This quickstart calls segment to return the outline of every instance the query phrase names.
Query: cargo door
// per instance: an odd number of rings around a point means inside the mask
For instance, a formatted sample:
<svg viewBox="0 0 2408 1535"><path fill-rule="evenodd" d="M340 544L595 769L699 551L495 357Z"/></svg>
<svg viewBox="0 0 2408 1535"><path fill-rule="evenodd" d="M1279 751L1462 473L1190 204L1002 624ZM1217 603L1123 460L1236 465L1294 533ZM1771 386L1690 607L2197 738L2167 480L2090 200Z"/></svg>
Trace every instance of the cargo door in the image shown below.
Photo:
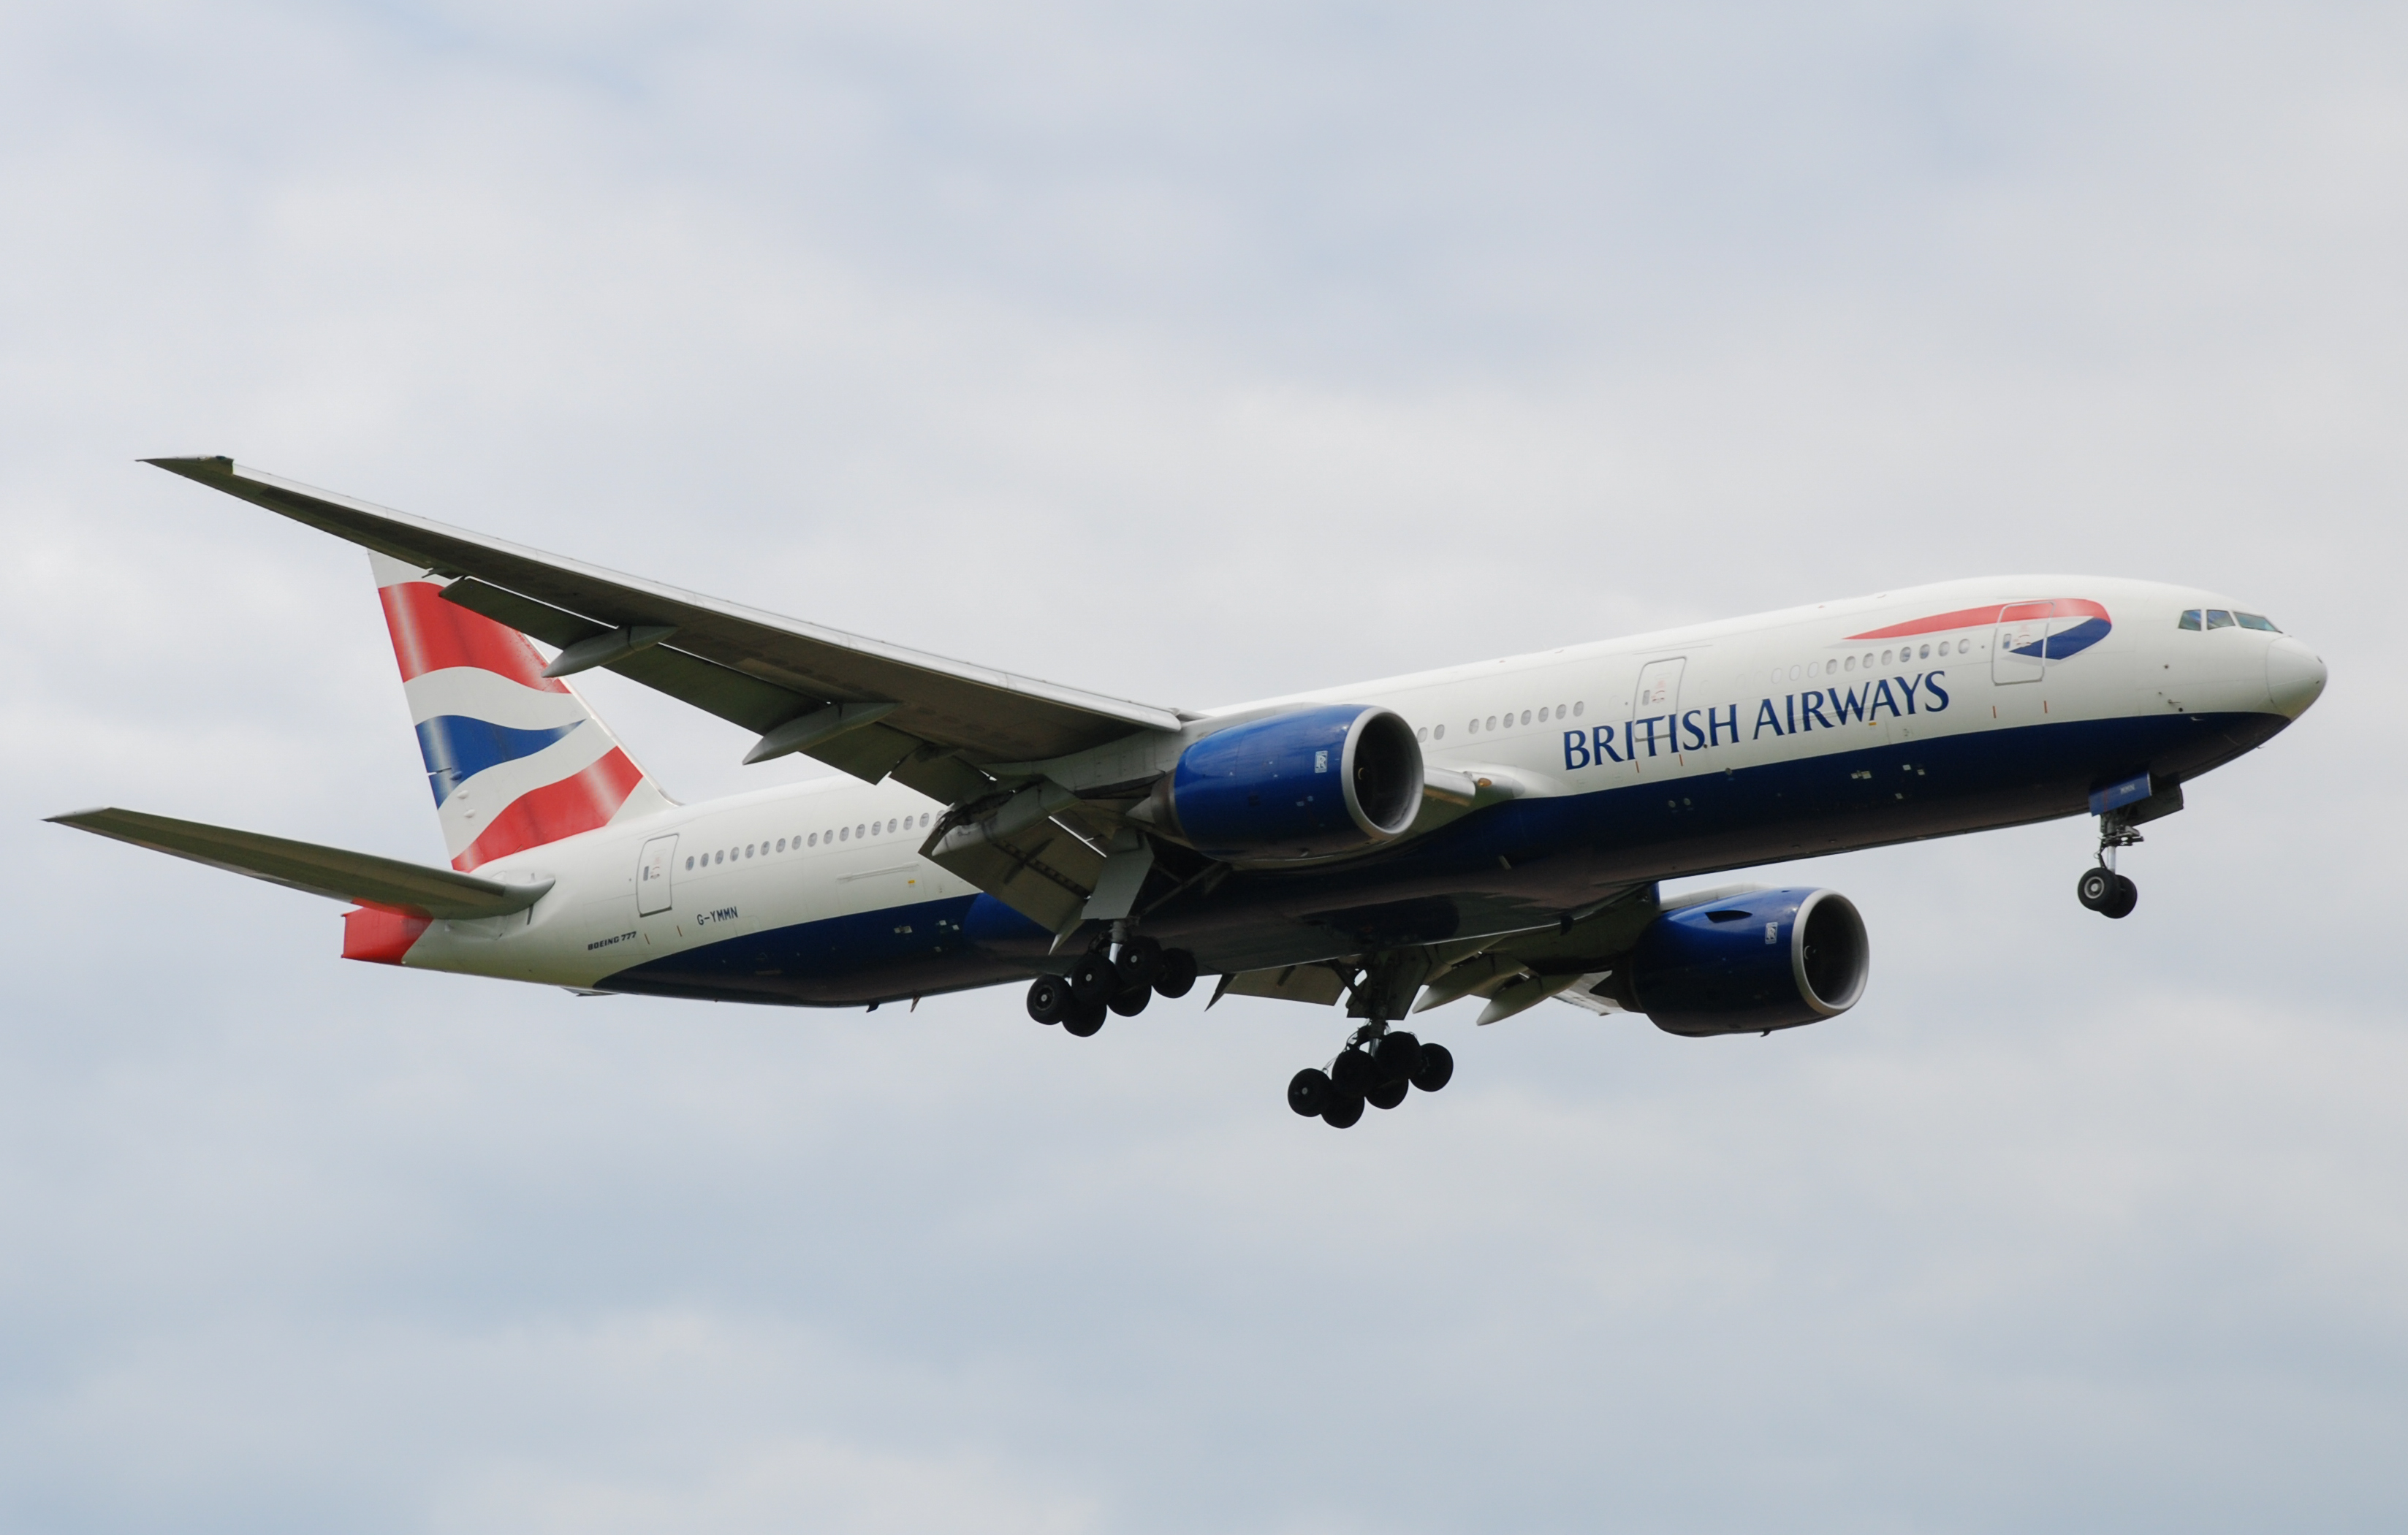
<svg viewBox="0 0 2408 1535"><path fill-rule="evenodd" d="M651 916L668 910L672 903L672 874L678 836L672 834L648 840L642 846L637 880L638 916Z"/></svg>

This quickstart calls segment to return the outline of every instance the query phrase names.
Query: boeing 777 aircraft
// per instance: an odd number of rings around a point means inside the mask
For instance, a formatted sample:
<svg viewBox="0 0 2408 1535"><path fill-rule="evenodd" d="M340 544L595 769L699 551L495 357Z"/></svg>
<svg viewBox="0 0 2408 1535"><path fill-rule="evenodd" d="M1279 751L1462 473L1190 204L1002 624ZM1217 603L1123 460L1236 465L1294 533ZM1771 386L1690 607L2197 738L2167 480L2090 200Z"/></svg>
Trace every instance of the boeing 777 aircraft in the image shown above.
<svg viewBox="0 0 2408 1535"><path fill-rule="evenodd" d="M1215 992L1336 1005L1354 1023L1334 1059L1290 1081L1289 1106L1340 1129L1451 1079L1450 1052L1397 1027L1410 1013L1477 997L1485 1025L1553 998L1692 1036L1767 1031L1838 1016L1863 994L1870 949L1857 909L1828 888L1731 887L1665 898L1659 882L1807 856L2091 813L2100 822L2100 861L2080 874L2077 899L2110 918L2130 914L2138 892L2114 861L2144 823L2183 808L2184 784L2272 738L2320 696L2327 670L2310 647L2218 594L2121 578L2030 576L1965 580L1213 709L1181 710L1086 692L750 609L288 482L215 456L149 462L367 549L452 864L441 869L114 808L55 817L61 823L344 902L344 958L615 993L817 1006L865 1006L1007 982L1025 984L1031 1016L1081 1037L1217 974ZM800 751L839 775L689 806L665 794L565 678L603 667L759 733L747 763Z"/></svg>

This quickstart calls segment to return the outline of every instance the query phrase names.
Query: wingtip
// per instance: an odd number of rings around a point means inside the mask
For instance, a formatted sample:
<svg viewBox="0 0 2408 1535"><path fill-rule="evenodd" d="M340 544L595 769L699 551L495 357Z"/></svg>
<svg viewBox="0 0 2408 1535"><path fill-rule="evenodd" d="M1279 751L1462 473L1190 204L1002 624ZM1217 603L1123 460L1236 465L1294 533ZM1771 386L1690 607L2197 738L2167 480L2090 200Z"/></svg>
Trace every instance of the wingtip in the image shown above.
<svg viewBox="0 0 2408 1535"><path fill-rule="evenodd" d="M148 458L137 461L188 477L200 478L207 475L231 473L235 467L235 461L229 456L222 455L192 455Z"/></svg>
<svg viewBox="0 0 2408 1535"><path fill-rule="evenodd" d="M91 807L43 817L45 823L73 826L79 828L88 820L112 813L114 807Z"/></svg>

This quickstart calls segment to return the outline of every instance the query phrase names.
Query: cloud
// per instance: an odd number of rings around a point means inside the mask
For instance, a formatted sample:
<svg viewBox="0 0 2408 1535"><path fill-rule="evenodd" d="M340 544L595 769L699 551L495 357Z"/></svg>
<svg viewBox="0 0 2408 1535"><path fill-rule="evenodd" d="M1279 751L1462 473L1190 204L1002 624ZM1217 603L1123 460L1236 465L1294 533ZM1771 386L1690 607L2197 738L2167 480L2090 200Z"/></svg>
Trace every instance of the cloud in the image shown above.
<svg viewBox="0 0 2408 1535"><path fill-rule="evenodd" d="M0 491L8 996L0 1016L0 1509L13 1527L1080 1528L2383 1527L2398 1523L2403 1242L2387 889L2403 846L2390 780L2406 687L2389 660L2402 491L2401 176L2408 82L2398 25L2362 11L1928 7L1612 9L178 6L23 7L0 22ZM2072 907L2087 826L2048 825L1775 870L1846 888L1873 924L1873 989L1843 1020L1768 1039L1694 1043L1550 1006L1484 1031L1442 1011L1456 1083L1340 1137L1284 1114L1280 1084L1338 1043L1334 1017L1269 1002L1158 1008L1083 1043L1030 1026L1002 991L865 1016L605 1000L338 964L333 907L36 824L37 815L111 802L424 859L437 844L358 553L131 463L163 451L228 451L280 474L893 640L1167 704L1208 704L1981 571L2082 568L2196 581L2245 594L2327 654L2333 690L2295 731L2207 779L2130 859L2143 905L2119 925ZM604 677L593 692L640 758L689 799L815 770L738 767L740 733Z"/></svg>

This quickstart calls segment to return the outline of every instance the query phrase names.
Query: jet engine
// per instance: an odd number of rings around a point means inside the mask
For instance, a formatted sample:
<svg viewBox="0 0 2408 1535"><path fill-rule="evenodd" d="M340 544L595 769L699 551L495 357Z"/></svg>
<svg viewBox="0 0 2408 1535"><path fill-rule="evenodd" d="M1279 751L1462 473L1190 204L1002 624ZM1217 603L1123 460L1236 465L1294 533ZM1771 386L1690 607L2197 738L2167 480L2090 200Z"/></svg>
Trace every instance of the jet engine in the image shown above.
<svg viewBox="0 0 2408 1535"><path fill-rule="evenodd" d="M1420 807L1424 780L1423 759L1411 726L1388 709L1355 705L1311 706L1236 725L1188 746L1145 808L1154 822L1211 857L1238 861L1268 861L1326 857L1359 850L1398 836L1412 826Z"/></svg>
<svg viewBox="0 0 2408 1535"><path fill-rule="evenodd" d="M1870 968L1868 936L1860 914L1845 897L1828 889L1792 888L1756 891L1664 913L1642 929L1629 959L1629 990L1634 1006L1669 1032L1692 1036L1763 1031L1817 1022L1847 1011L1860 998Z"/></svg>

